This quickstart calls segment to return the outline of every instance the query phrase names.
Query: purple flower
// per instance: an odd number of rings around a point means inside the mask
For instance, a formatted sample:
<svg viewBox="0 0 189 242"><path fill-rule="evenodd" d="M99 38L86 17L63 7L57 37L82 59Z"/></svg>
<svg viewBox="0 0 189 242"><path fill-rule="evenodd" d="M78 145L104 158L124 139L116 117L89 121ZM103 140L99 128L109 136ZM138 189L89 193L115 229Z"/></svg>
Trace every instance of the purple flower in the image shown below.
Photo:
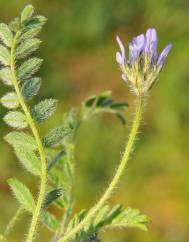
<svg viewBox="0 0 189 242"><path fill-rule="evenodd" d="M147 29L146 35L142 34L134 38L129 44L129 57L126 61L126 56L124 46L121 41L119 37L116 38L120 48L120 52L116 52L116 60L120 67L122 71L122 79L128 82L129 84L134 90L137 95L142 92L143 93L147 92L157 79L158 76L164 64L166 58L169 52L172 47L172 44L168 44L159 56L158 55L157 46L158 42L157 33L154 28Z"/></svg>

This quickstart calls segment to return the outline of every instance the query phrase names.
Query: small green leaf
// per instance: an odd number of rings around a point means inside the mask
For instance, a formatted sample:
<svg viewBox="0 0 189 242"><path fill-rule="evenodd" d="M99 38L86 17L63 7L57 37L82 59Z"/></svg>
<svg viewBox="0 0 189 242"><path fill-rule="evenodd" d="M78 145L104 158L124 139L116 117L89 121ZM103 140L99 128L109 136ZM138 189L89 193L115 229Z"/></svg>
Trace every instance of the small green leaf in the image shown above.
<svg viewBox="0 0 189 242"><path fill-rule="evenodd" d="M47 194L43 204L43 206L45 209L57 199L63 195L63 191L60 187L60 189L57 189L53 190Z"/></svg>
<svg viewBox="0 0 189 242"><path fill-rule="evenodd" d="M20 59L24 58L28 56L32 53L38 49L41 43L41 41L39 39L35 38L27 40L23 42L21 42L21 43L16 49L15 53L15 57L18 59Z"/></svg>
<svg viewBox="0 0 189 242"><path fill-rule="evenodd" d="M48 164L47 171L50 171L52 168L53 167L58 163L56 162L59 162L62 157L66 155L66 153L64 149L60 151L56 156L52 158Z"/></svg>
<svg viewBox="0 0 189 242"><path fill-rule="evenodd" d="M112 100L110 100L110 99L112 92L108 90L109 91L105 91L99 95L101 96L98 97L97 106L98 107L102 107L107 106L107 100L112 102Z"/></svg>
<svg viewBox="0 0 189 242"><path fill-rule="evenodd" d="M46 23L47 19L46 17L39 15L37 15L33 17L28 21L26 22L24 27L24 31L31 29L33 29L37 27L41 27L42 28L45 23Z"/></svg>
<svg viewBox="0 0 189 242"><path fill-rule="evenodd" d="M63 174L62 170L58 169L60 168L55 167L54 168L50 170L50 175L51 179L56 186L57 187L62 187L64 186L65 178L64 174Z"/></svg>
<svg viewBox="0 0 189 242"><path fill-rule="evenodd" d="M43 27L38 26L40 27L37 26L35 27L30 29L29 27L29 29L25 29L23 32L23 33L19 38L18 42L20 42L30 39L34 38L41 32L42 28Z"/></svg>
<svg viewBox="0 0 189 242"><path fill-rule="evenodd" d="M60 223L54 215L48 212L44 212L42 215L41 219L42 221L50 230L55 231L59 230L60 226Z"/></svg>
<svg viewBox="0 0 189 242"><path fill-rule="evenodd" d="M87 107L92 107L94 105L97 98L96 96L92 96L90 97L85 101L84 105Z"/></svg>
<svg viewBox="0 0 189 242"><path fill-rule="evenodd" d="M7 48L2 45L0 45L0 63L5 66L9 66L10 64L11 57L10 56L10 52Z"/></svg>
<svg viewBox="0 0 189 242"><path fill-rule="evenodd" d="M25 23L23 22L30 20L34 13L34 7L31 5L27 5L23 10L21 14L21 23Z"/></svg>
<svg viewBox="0 0 189 242"><path fill-rule="evenodd" d="M44 100L39 103L35 106L34 107L32 111L32 115L35 121L40 123L41 122L42 122L47 119L54 114L54 113L56 109L57 104L57 100L53 99L48 99Z"/></svg>
<svg viewBox="0 0 189 242"><path fill-rule="evenodd" d="M124 110L127 106L128 108L128 103L124 102L116 102L118 103L114 103L110 105L111 108L117 110Z"/></svg>
<svg viewBox="0 0 189 242"><path fill-rule="evenodd" d="M26 80L23 84L21 88L21 92L23 96L25 99L29 99L36 95L37 95L38 92L40 88L41 84L41 78L35 77L37 78L33 78L29 80Z"/></svg>
<svg viewBox="0 0 189 242"><path fill-rule="evenodd" d="M58 127L57 127L51 130L43 139L43 144L45 148L47 148L55 146L60 143L65 136L69 133L69 129L66 129L63 125Z"/></svg>
<svg viewBox="0 0 189 242"><path fill-rule="evenodd" d="M28 125L26 121L26 119L25 115L21 112L15 111L10 111L12 112L8 112L3 119L7 125L11 126L11 127L19 129L23 129L27 127Z"/></svg>
<svg viewBox="0 0 189 242"><path fill-rule="evenodd" d="M17 17L13 19L9 24L9 26L10 30L16 33L20 28L20 18Z"/></svg>
<svg viewBox="0 0 189 242"><path fill-rule="evenodd" d="M19 107L19 104L16 93L15 92L11 92L6 94L0 99L2 100L0 100L3 106L9 109L15 109Z"/></svg>
<svg viewBox="0 0 189 242"><path fill-rule="evenodd" d="M18 80L23 80L31 78L33 74L35 74L39 69L41 65L43 60L39 58L33 57L35 58L32 58L26 61L18 68L17 75Z"/></svg>
<svg viewBox="0 0 189 242"><path fill-rule="evenodd" d="M8 26L9 25L7 25L3 23L1 23L0 26L0 38L3 42L3 43L9 47L11 47L13 40L13 35L11 31Z"/></svg>
<svg viewBox="0 0 189 242"><path fill-rule="evenodd" d="M26 146L21 146L17 145L14 147L15 153L16 155L19 160L27 170L28 171L32 174L38 176L40 175L40 172L41 168L40 161L37 156L31 149L32 148L27 148L27 144Z"/></svg>
<svg viewBox="0 0 189 242"><path fill-rule="evenodd" d="M16 179L11 179L13 178L9 179L8 178L8 183L11 188L12 191L16 198L19 202L22 207L27 211L33 213L33 212L35 208L35 202L33 196L27 187L22 183Z"/></svg>
<svg viewBox="0 0 189 242"><path fill-rule="evenodd" d="M21 146L26 148L27 150L29 149L35 151L37 149L37 145L35 139L30 135L23 132L20 132L14 131L9 133L8 133L4 138L6 142L7 142L15 147Z"/></svg>
<svg viewBox="0 0 189 242"><path fill-rule="evenodd" d="M0 69L0 78L3 82L5 85L12 86L13 85L12 82L12 76L10 68L4 68Z"/></svg>
<svg viewBox="0 0 189 242"><path fill-rule="evenodd" d="M20 36L20 40L19 40L20 42L24 40L30 39L35 37L39 34L42 29L43 25L46 23L47 19L45 17L41 16L35 16L31 18L30 21L28 21L25 23L23 28L22 29L22 35Z"/></svg>

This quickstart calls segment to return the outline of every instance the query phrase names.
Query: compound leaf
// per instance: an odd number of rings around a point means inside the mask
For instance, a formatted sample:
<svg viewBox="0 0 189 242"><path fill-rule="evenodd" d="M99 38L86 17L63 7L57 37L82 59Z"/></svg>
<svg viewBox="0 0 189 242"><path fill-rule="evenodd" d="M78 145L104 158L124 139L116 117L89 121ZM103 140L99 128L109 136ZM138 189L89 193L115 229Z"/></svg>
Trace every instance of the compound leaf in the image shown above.
<svg viewBox="0 0 189 242"><path fill-rule="evenodd" d="M13 85L12 82L12 76L10 68L7 67L5 68L0 69L0 78L3 82L5 85L12 86Z"/></svg>
<svg viewBox="0 0 189 242"><path fill-rule="evenodd" d="M6 94L0 99L2 100L0 100L3 106L9 109L15 109L19 107L19 104L16 93L14 92L10 92Z"/></svg>
<svg viewBox="0 0 189 242"><path fill-rule="evenodd" d="M115 114L121 121L124 125L125 121L124 112L125 108L129 105L125 102L118 102L112 99L111 98L111 91L106 91L97 96L92 96L87 99L83 104L83 119L87 119L93 115L96 114L104 112L109 113Z"/></svg>
<svg viewBox="0 0 189 242"><path fill-rule="evenodd" d="M6 142L8 142L10 144L14 147L16 147L21 146L34 151L37 149L37 145L35 139L30 135L23 132L14 131L9 133L4 137L4 138Z"/></svg>
<svg viewBox="0 0 189 242"><path fill-rule="evenodd" d="M43 213L41 219L42 221L48 228L49 229L52 231L57 231L60 227L60 223L55 216L47 211Z"/></svg>
<svg viewBox="0 0 189 242"><path fill-rule="evenodd" d="M60 187L59 189L52 190L51 192L47 193L46 197L44 201L43 206L45 209L57 199L63 195L63 191Z"/></svg>
<svg viewBox="0 0 189 242"><path fill-rule="evenodd" d="M57 100L53 99L46 99L42 101L36 105L34 107L32 110L32 115L35 121L39 123L40 123L47 119L54 114L54 113L56 109L57 104Z"/></svg>
<svg viewBox="0 0 189 242"><path fill-rule="evenodd" d="M2 45L0 45L0 63L5 66L9 66L10 64L11 59L10 52L7 48Z"/></svg>
<svg viewBox="0 0 189 242"><path fill-rule="evenodd" d="M129 227L138 228L145 231L147 230L147 226L149 222L149 220L147 216L140 213L140 211L136 209L128 208L124 209L121 205L117 205L112 208L112 209L107 205L105 205L97 214L93 221L85 226L81 232L75 235L75 237L76 241L80 241L82 239L90 238L89 237L92 233L97 234L101 230L117 228L127 228ZM82 211L75 215L70 221L67 227L67 232L68 232L79 223L83 220L87 213L87 211L86 210Z"/></svg>
<svg viewBox="0 0 189 242"><path fill-rule="evenodd" d="M41 165L40 166L40 161L37 156L31 149L32 148L27 148L27 146L16 145L14 148L15 152L16 155L19 160L27 170L28 171L32 174L38 176L40 175Z"/></svg>
<svg viewBox="0 0 189 242"><path fill-rule="evenodd" d="M15 57L18 59L20 59L24 58L28 56L32 53L38 49L41 43L41 41L39 39L35 38L27 40L26 40L22 42L21 43L16 49L15 53Z"/></svg>
<svg viewBox="0 0 189 242"><path fill-rule="evenodd" d="M37 95L38 92L40 88L41 84L41 78L36 77L29 80L26 80L23 84L21 90L21 92L22 94L25 99L29 99L36 95Z"/></svg>
<svg viewBox="0 0 189 242"><path fill-rule="evenodd" d="M33 6L29 4L29 5L26 6L23 10L21 14L21 23L25 23L23 22L30 20L34 13L34 7Z"/></svg>
<svg viewBox="0 0 189 242"><path fill-rule="evenodd" d="M22 112L16 111L10 111L12 112L8 112L3 119L7 125L11 126L11 127L19 129L23 129L27 127L28 125L26 121L26 117L25 116Z"/></svg>
<svg viewBox="0 0 189 242"><path fill-rule="evenodd" d="M13 40L13 35L7 24L1 23L0 24L0 38L4 44L8 46L9 47L11 47Z"/></svg>
<svg viewBox="0 0 189 242"><path fill-rule="evenodd" d="M13 193L20 204L26 211L33 213L33 212L35 208L35 202L33 196L28 188L22 183L16 179L11 179L13 178L9 179L8 178L8 183L11 188L11 189L13 192Z"/></svg>
<svg viewBox="0 0 189 242"><path fill-rule="evenodd" d="M53 147L54 146L60 143L65 136L69 133L69 129L64 127L63 125L58 127L57 127L51 130L43 139L43 144L45 148Z"/></svg>
<svg viewBox="0 0 189 242"><path fill-rule="evenodd" d="M20 18L18 17L14 18L9 24L9 26L10 30L16 33L19 29L20 27Z"/></svg>
<svg viewBox="0 0 189 242"><path fill-rule="evenodd" d="M24 40L31 39L37 36L40 32L44 24L46 23L47 19L43 16L35 16L31 18L29 22L28 20L24 25L22 29L22 35L20 36L20 40L19 40L20 42Z"/></svg>
<svg viewBox="0 0 189 242"><path fill-rule="evenodd" d="M18 68L17 75L18 80L25 80L31 78L33 74L35 74L39 69L41 65L43 60L39 58L35 57L33 57L26 61Z"/></svg>

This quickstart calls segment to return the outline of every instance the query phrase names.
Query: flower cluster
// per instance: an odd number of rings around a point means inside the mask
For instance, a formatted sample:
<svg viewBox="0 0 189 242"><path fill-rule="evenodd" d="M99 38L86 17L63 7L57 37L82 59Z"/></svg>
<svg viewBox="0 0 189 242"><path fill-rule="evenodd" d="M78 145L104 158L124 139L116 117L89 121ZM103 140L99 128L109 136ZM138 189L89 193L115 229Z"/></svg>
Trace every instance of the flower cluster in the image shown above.
<svg viewBox="0 0 189 242"><path fill-rule="evenodd" d="M129 44L129 57L130 58L126 59L125 49L119 37L117 35L117 41L120 47L121 51L116 53L116 60L120 67L122 71L122 79L126 81L131 88L131 89L136 95L145 94L147 93L149 89L153 86L158 77L158 75L162 68L164 64L166 58L173 44L168 44L164 49L158 57L157 45L158 41L157 37L157 33L155 29L152 28L147 30L146 35L142 34L134 38Z"/></svg>

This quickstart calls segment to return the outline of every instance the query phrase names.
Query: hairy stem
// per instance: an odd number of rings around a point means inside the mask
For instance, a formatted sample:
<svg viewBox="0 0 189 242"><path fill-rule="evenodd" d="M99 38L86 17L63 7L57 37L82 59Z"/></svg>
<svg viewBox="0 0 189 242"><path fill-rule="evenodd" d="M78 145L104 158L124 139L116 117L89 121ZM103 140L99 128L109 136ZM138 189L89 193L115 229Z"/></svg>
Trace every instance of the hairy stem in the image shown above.
<svg viewBox="0 0 189 242"><path fill-rule="evenodd" d="M18 32L17 32L14 38L13 44L11 50L11 64L12 82L14 86L18 99L20 105L25 114L28 123L30 127L37 144L39 154L41 162L41 181L39 195L37 201L36 207L32 217L31 225L30 226L26 241L28 242L32 242L35 232L37 225L37 223L39 219L40 213L45 195L46 187L47 174L46 173L46 159L45 154L39 132L36 126L29 109L25 102L25 101L20 91L18 81L16 76L15 65L14 55L18 37L19 37L20 33Z"/></svg>
<svg viewBox="0 0 189 242"><path fill-rule="evenodd" d="M114 176L110 184L107 189L98 202L89 212L85 218L74 228L66 234L65 235L64 237L60 238L58 242L64 242L68 241L73 238L75 234L76 234L86 226L94 218L97 213L102 207L110 198L120 179L124 171L128 161L131 153L132 153L133 147L137 134L140 124L142 117L143 100L143 96L139 95L137 99L136 109L134 118L128 141L122 158Z"/></svg>
<svg viewBox="0 0 189 242"><path fill-rule="evenodd" d="M67 198L67 205L65 208L65 210L62 218L60 230L58 231L57 232L52 239L51 242L55 242L58 241L61 236L65 231L70 218L72 213L74 200L73 197L74 176L75 172L74 160L75 158L75 146L73 142L71 142L67 147L67 160L68 158L67 164L67 168L70 181L69 189L66 196Z"/></svg>
<svg viewBox="0 0 189 242"><path fill-rule="evenodd" d="M23 211L24 210L20 207L17 211L16 213L10 221L7 226L4 234L4 238L6 238L14 227L19 217Z"/></svg>

